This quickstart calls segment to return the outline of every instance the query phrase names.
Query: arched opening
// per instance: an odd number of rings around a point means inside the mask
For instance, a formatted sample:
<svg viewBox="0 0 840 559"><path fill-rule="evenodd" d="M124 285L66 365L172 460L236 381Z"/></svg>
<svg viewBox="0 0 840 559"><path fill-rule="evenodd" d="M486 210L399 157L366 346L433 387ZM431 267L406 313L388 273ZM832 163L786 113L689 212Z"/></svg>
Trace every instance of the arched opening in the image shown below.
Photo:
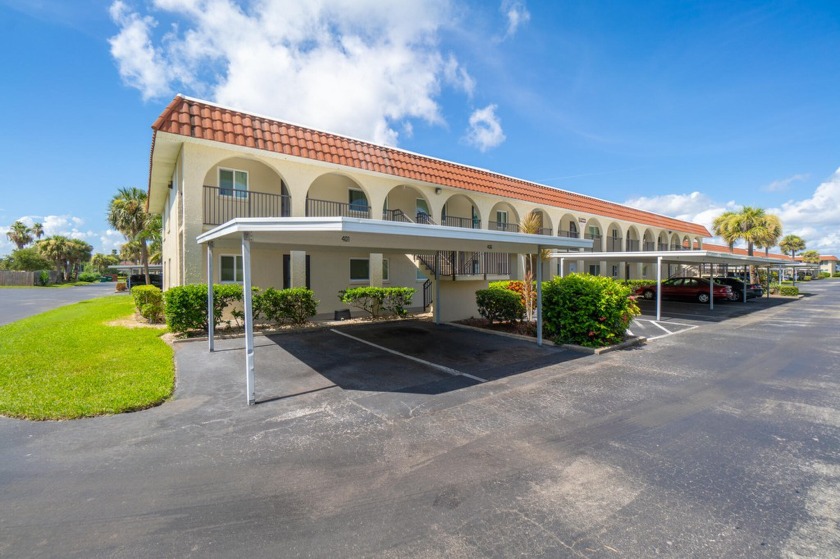
<svg viewBox="0 0 840 559"><path fill-rule="evenodd" d="M681 249L686 250L691 250L692 248L692 244L691 239L687 234L683 237Z"/></svg>
<svg viewBox="0 0 840 559"><path fill-rule="evenodd" d="M441 225L466 228L480 228L481 224L481 218L476 204L467 196L461 194L457 194L448 198L442 209L441 216Z"/></svg>
<svg viewBox="0 0 840 559"><path fill-rule="evenodd" d="M534 213L538 218L539 223L539 227L537 227L536 233L542 235L553 236L553 225L551 221L550 217L547 212L540 208L535 208L528 213Z"/></svg>
<svg viewBox="0 0 840 559"><path fill-rule="evenodd" d="M421 191L411 186L403 185L392 188L386 197L383 210L383 220L421 223L426 224L434 224L431 214L429 201L422 193Z"/></svg>
<svg viewBox="0 0 840 559"><path fill-rule="evenodd" d="M226 158L213 166L205 174L203 185L203 224L208 225L220 225L232 219L243 217L288 217L291 213L291 199L288 188L280 175L266 164L256 160L240 157Z"/></svg>
<svg viewBox="0 0 840 559"><path fill-rule="evenodd" d="M651 229L646 229L643 236L642 243L642 251L656 251L656 242L654 239L654 235Z"/></svg>
<svg viewBox="0 0 840 559"><path fill-rule="evenodd" d="M671 235L670 244L670 250L674 251L682 249L681 248L679 235L675 233Z"/></svg>
<svg viewBox="0 0 840 559"><path fill-rule="evenodd" d="M584 235L584 239L589 239L593 241L593 245L591 251L596 252L603 252L603 246L602 242L603 236L602 228L598 220L593 218L587 221Z"/></svg>
<svg viewBox="0 0 840 559"><path fill-rule="evenodd" d="M665 251L669 250L668 234L664 231L661 231L658 237L657 246L657 251Z"/></svg>
<svg viewBox="0 0 840 559"><path fill-rule="evenodd" d="M606 247L606 252L620 252L624 250L623 245L622 231L620 225L614 222L609 225L607 230Z"/></svg>
<svg viewBox="0 0 840 559"><path fill-rule="evenodd" d="M332 217L339 216L361 218L370 218L370 206L369 199L363 187L348 177L335 173L328 173L315 179L308 189L306 204L306 215L312 217Z"/></svg>
<svg viewBox="0 0 840 559"><path fill-rule="evenodd" d="M519 232L520 222L518 212L509 203L501 202L494 205L489 215L490 220L488 226L489 230L494 230L514 232Z"/></svg>
<svg viewBox="0 0 840 559"><path fill-rule="evenodd" d="M634 226L630 226L627 231L626 251L631 252L637 252L641 250L640 243L640 237L637 228Z"/></svg>
<svg viewBox="0 0 840 559"><path fill-rule="evenodd" d="M558 230L557 235L561 237L574 238L579 238L578 218L570 214L564 214L561 218L558 224Z"/></svg>

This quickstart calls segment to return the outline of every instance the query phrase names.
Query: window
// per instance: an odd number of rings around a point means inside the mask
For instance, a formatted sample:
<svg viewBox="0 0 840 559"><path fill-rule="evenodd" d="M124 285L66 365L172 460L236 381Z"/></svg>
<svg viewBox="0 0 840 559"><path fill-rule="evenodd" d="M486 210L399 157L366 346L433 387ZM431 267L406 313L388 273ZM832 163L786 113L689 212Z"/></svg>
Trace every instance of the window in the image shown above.
<svg viewBox="0 0 840 559"><path fill-rule="evenodd" d="M368 210L368 206L367 199L363 191L355 189L349 189L348 191L350 211L367 212Z"/></svg>
<svg viewBox="0 0 840 559"><path fill-rule="evenodd" d="M350 261L350 282L366 282L370 280L369 267L369 259L351 258ZM384 282L389 281L389 259L383 259L382 266L382 277Z"/></svg>
<svg viewBox="0 0 840 559"><path fill-rule="evenodd" d="M590 237L591 238L600 238L600 231L599 227L595 226L589 226L588 229Z"/></svg>
<svg viewBox="0 0 840 559"><path fill-rule="evenodd" d="M508 211L496 211L496 216L497 228L500 230L505 230L508 223Z"/></svg>
<svg viewBox="0 0 840 559"><path fill-rule="evenodd" d="M592 275L596 275L594 276L600 275L600 265L590 265L589 268L589 274Z"/></svg>
<svg viewBox="0 0 840 559"><path fill-rule="evenodd" d="M248 183L248 173L245 171L219 168L219 195L226 196L234 196L238 198L243 198L247 197Z"/></svg>
<svg viewBox="0 0 840 559"><path fill-rule="evenodd" d="M428 279L425 273L419 268L417 268L416 271L416 280L419 282L424 282L428 280Z"/></svg>
<svg viewBox="0 0 840 559"><path fill-rule="evenodd" d="M611 275L613 278L617 278L619 274L619 266L617 265L612 265L611 268Z"/></svg>
<svg viewBox="0 0 840 559"><path fill-rule="evenodd" d="M222 255L220 258L220 281L223 283L239 282L243 281L243 271L242 256Z"/></svg>

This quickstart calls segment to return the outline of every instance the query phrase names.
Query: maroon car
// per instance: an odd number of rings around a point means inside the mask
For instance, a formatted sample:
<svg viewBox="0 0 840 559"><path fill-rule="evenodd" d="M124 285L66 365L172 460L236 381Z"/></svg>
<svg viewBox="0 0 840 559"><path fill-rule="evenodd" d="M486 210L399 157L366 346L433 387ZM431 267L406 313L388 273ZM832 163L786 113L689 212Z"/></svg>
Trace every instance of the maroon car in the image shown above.
<svg viewBox="0 0 840 559"><path fill-rule="evenodd" d="M708 279L693 277L673 277L661 282L662 298L685 299L692 299L702 303L709 303L710 288ZM715 299L727 300L733 296L731 286L715 283L713 287L713 294ZM656 295L656 284L637 287L636 294L642 296L646 299L654 299Z"/></svg>

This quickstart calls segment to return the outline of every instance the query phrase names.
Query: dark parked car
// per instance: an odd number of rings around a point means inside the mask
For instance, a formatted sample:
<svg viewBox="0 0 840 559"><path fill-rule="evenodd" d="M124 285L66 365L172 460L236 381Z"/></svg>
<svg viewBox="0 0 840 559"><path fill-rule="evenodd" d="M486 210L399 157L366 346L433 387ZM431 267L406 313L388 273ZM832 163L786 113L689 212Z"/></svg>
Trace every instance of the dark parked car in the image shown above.
<svg viewBox="0 0 840 559"><path fill-rule="evenodd" d="M732 289L732 295L730 300L735 301L742 301L744 296L745 283L740 279L733 277L716 277L714 282L729 285ZM755 284L746 286L746 295L747 299L759 297L763 296L763 290L760 285Z"/></svg>
<svg viewBox="0 0 840 559"><path fill-rule="evenodd" d="M146 284L145 275L141 274L131 275L128 279L128 289L130 290L133 286ZM149 274L150 284L162 289L163 279L161 274Z"/></svg>
<svg viewBox="0 0 840 559"><path fill-rule="evenodd" d="M661 286L662 298L687 299L693 299L701 303L709 303L710 287L708 279L695 277L675 277L662 281ZM732 292L731 286L714 283L713 290L714 299L730 300ZM642 296L646 299L654 299L656 295L656 284L637 287L636 294Z"/></svg>
<svg viewBox="0 0 840 559"><path fill-rule="evenodd" d="M763 286L759 283L749 284L749 275L745 275L741 273L733 273L731 272L726 276L730 278L734 278L744 283L748 283L749 285L748 289L753 291L756 297L760 297L764 295ZM719 281L723 278L715 278L715 281ZM748 298L751 297L748 290Z"/></svg>

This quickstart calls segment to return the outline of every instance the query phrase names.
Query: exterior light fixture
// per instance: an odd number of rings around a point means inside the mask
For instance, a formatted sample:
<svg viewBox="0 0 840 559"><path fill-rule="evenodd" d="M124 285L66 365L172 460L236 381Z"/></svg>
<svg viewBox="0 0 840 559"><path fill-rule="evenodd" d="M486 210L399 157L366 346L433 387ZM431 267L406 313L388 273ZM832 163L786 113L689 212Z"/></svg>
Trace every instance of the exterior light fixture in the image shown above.
<svg viewBox="0 0 840 559"><path fill-rule="evenodd" d="M488 250L492 250L493 247L492 244L488 244L487 247Z"/></svg>
<svg viewBox="0 0 840 559"><path fill-rule="evenodd" d="M441 194L443 188L437 187L435 189L435 194Z"/></svg>
<svg viewBox="0 0 840 559"><path fill-rule="evenodd" d="M350 242L350 236L344 235L346 236L342 236L341 239L344 242Z"/></svg>

